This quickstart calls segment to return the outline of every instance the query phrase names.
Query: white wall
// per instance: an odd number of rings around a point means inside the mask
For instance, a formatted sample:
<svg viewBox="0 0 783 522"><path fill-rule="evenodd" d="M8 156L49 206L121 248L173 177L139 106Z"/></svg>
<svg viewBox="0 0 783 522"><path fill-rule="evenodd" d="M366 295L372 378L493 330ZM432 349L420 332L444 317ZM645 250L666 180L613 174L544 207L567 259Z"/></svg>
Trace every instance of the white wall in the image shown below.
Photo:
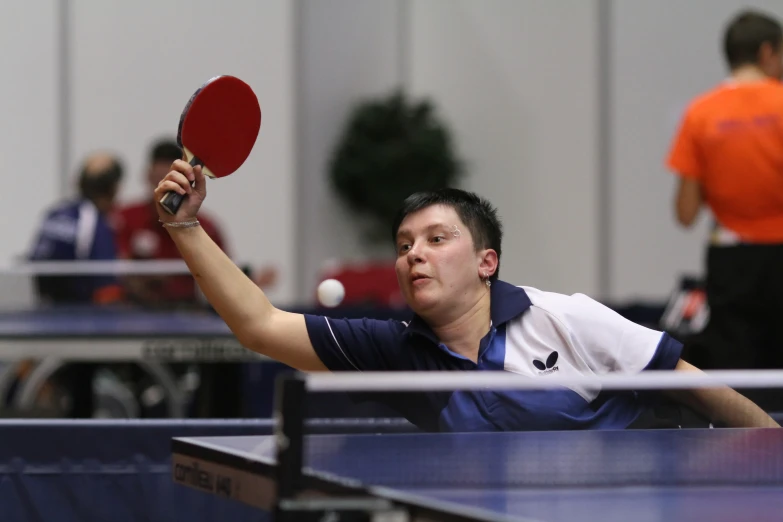
<svg viewBox="0 0 783 522"><path fill-rule="evenodd" d="M536 286L555 291L597 293L598 287L597 71L598 67L596 1L572 0L545 2L537 0L418 0L412 1L410 47L412 92L434 98L455 132L458 148L469 163L470 171L465 187L487 197L497 205L505 225L504 251L501 260L501 277L513 283Z"/></svg>
<svg viewBox="0 0 783 522"><path fill-rule="evenodd" d="M737 0L663 0L563 0L555 3L530 0L416 0L380 3L343 0L327 6L314 0L303 2L305 22L300 27L302 85L303 175L301 223L304 281L314 281L316 268L329 257L360 258L357 230L329 190L324 168L349 102L359 95L383 93L398 80L406 80L413 94L431 96L454 131L459 149L472 170L465 185L496 202L506 225L502 278L567 293L581 291L610 301L665 300L681 273L701 274L703 245L710 216L705 213L695 230L683 231L676 226L671 207L675 180L662 165L682 108L693 97L725 76L720 49L721 32L729 17L745 6L762 7L783 18L783 4L778 0L744 3ZM395 75L395 65L408 65Z"/></svg>
<svg viewBox="0 0 783 522"><path fill-rule="evenodd" d="M59 174L62 166L58 164L60 156L58 129L60 121L60 105L58 85L58 44L59 32L57 0L34 2L0 2L0 68L3 72L2 94L0 101L0 169L4 176L0 197L0 207L4 216L0 221L0 261L9 261L28 250L37 227L41 206L57 197L60 189Z"/></svg>
<svg viewBox="0 0 783 522"><path fill-rule="evenodd" d="M84 154L101 147L118 151L127 164L128 176L121 199L128 200L149 196L142 171L150 141L164 135L175 137L180 113L191 94L206 80L218 74L232 74L248 82L258 95L262 110L262 128L256 145L248 161L231 177L209 182L204 210L216 218L225 230L233 258L256 266L271 262L279 266L282 278L269 297L281 302L293 299L295 234L294 230L296 165L294 159L294 95L293 4L288 0L229 0L218 3L211 0L164 0L152 3L115 0L72 0L71 31L72 122L70 180Z"/></svg>
<svg viewBox="0 0 783 522"><path fill-rule="evenodd" d="M610 297L617 300L666 298L680 272L702 274L702 251L710 216L705 212L695 230L684 231L676 227L672 204L676 180L665 168L664 161L682 110L692 97L722 81L726 74L721 51L722 28L738 10L747 7L763 8L783 19L783 2L776 0L745 2L738 0L624 0L612 2L611 32L611 152L611 278Z"/></svg>
<svg viewBox="0 0 783 522"><path fill-rule="evenodd" d="M361 97L383 95L404 80L414 95L431 96L454 133L459 151L468 162L471 173L465 187L480 192L497 204L507 227L501 275L511 281L564 291L596 293L598 284L597 221L597 87L596 10L594 1L572 0L555 4L527 0L492 0L479 3L466 0L427 0L371 2L348 0L327 3L316 0L303 0L299 26L300 136L298 143L301 161L300 227L302 298L310 298L319 267L333 256L351 260L380 256L385 252L362 243L353 216L346 212L329 186L327 163L351 104ZM568 37L550 41L554 32ZM578 90L573 87L573 78L581 78Z"/></svg>
<svg viewBox="0 0 783 522"><path fill-rule="evenodd" d="M329 0L301 0L297 24L299 94L297 104L300 129L297 144L300 172L297 210L299 218L298 233L299 299L312 299L318 275L324 263L332 259L351 261L364 260L394 253L390 245L374 247L365 243L359 235L355 216L346 211L330 186L327 168L329 159L352 105L363 97L385 95L400 82L399 58L400 54L399 27L404 6L398 0Z"/></svg>
<svg viewBox="0 0 783 522"><path fill-rule="evenodd" d="M677 229L670 208L675 179L663 169L663 160L682 107L693 96L725 75L719 44L724 23L737 10L747 5L763 7L783 18L783 3L779 0L744 3L737 0L561 0L555 3L532 0L292 0L162 1L151 3L81 0L49 1L0 5L3 52L0 64L6 72L0 129L0 165L10 178L0 193L0 202L13 219L0 221L3 243L1 262L27 249L43 209L63 194L62 180L71 183L78 160L94 148L112 148L124 156L129 175L122 197L127 200L143 196L142 165L151 139L174 133L182 105L199 84L216 73L234 73L248 80L260 97L263 113L261 136L248 163L232 178L211 182L206 210L221 219L236 259L256 265L275 262L281 269L282 283L269 297L279 301L309 298L321 264L331 258L357 259L381 254L362 242L353 221L328 187L326 164L351 105L361 97L382 95L405 80L414 94L433 96L473 171L466 185L496 202L507 226L502 276L512 281L567 292L580 291L617 300L665 298L680 272L700 272L706 215L695 232ZM61 62L59 8L70 4L67 61ZM600 55L601 5L609 5L609 56ZM600 151L603 116L608 118L609 158L604 170ZM601 288L602 259L608 259L608 289ZM605 209L599 188L608 176L610 191ZM600 105L602 80L609 87L609 105ZM60 133L61 114L68 116L66 134ZM61 66L71 80L61 89ZM601 78L603 59L609 61L608 76ZM68 95L67 111L61 112L61 95ZM602 213L610 217L602 229Z"/></svg>

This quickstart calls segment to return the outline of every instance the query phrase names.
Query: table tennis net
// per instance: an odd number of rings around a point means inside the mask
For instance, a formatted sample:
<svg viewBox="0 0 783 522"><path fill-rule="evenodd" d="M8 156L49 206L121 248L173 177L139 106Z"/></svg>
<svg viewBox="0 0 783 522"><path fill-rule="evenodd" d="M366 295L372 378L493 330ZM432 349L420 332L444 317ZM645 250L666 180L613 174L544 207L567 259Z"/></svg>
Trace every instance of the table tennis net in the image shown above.
<svg viewBox="0 0 783 522"><path fill-rule="evenodd" d="M733 429L743 424L772 426L783 423L783 407L775 409L783 396L783 372L676 372L674 383L669 372L644 372L652 375L573 380L561 376L537 388L535 380L516 378L508 372L440 373L427 375L419 374L318 374L307 376L308 397L344 392L362 401L382 401L411 421L409 433L380 428L373 433L352 433L342 428L340 433L304 431L302 456L303 472L350 478L363 483L414 490L418 488L442 489L670 486L754 486L783 484L783 431L778 429ZM441 400L444 409L452 408L455 400L463 401L466 416L473 406L496 415L499 409L510 408L517 421L476 418L474 429L467 422L453 431L446 429L443 415L434 424L418 423L417 412ZM556 411L558 405L546 406L547 394L567 391L581 397L592 391L593 402L584 401L583 410ZM594 424L573 419L593 416L614 399L619 410L635 405L635 413L612 425L612 409L598 416ZM683 397L698 397L713 389L738 393L721 393L711 407L715 417ZM527 397L527 411L520 407L520 397Z"/></svg>

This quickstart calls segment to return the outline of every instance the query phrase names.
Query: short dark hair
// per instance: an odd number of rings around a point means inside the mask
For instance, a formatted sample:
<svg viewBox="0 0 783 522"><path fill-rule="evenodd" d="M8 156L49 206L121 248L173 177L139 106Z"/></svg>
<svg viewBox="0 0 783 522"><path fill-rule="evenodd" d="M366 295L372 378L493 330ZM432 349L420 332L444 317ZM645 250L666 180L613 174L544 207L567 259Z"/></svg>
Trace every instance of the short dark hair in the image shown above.
<svg viewBox="0 0 783 522"><path fill-rule="evenodd" d="M780 23L770 16L756 10L743 10L730 21L725 30L723 43L725 59L732 70L741 66L751 64L758 64L760 48L766 43L778 49L783 45L783 30Z"/></svg>
<svg viewBox="0 0 783 522"><path fill-rule="evenodd" d="M496 270L489 280L495 281L499 273L502 239L502 225L498 217L497 209L487 200L474 193L454 188L443 188L435 190L414 193L405 199L393 222L392 229L392 241L396 243L400 225L406 216L434 205L443 205L453 208L461 220L471 232L475 250L487 248L495 250L498 257L498 265Z"/></svg>
<svg viewBox="0 0 783 522"><path fill-rule="evenodd" d="M162 139L155 142L150 148L149 159L150 163L154 163L160 161L164 161L172 164L175 160L182 159L182 151L176 141L169 139Z"/></svg>

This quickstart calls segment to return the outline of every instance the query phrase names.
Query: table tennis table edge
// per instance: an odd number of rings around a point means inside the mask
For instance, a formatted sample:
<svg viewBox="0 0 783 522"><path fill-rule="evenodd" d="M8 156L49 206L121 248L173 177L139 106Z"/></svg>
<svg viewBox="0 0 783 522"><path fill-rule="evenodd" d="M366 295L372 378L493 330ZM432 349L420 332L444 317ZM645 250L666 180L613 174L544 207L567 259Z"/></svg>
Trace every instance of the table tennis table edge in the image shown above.
<svg viewBox="0 0 783 522"><path fill-rule="evenodd" d="M266 491L262 502L241 498L242 493L238 493L231 482L233 478L245 476L246 480L251 476L264 479L263 484L274 489L276 470L275 460L263 456L219 447L192 437L174 437L171 442L172 460L172 479L175 483L204 492L241 502L269 511L274 510L274 494ZM511 517L462 504L437 500L381 486L366 485L357 480L318 471L303 467L304 495L327 496L367 496L387 500L410 511L412 521L433 522L447 521L462 522L541 522L530 518ZM178 466L189 466L196 472L202 471L214 476L209 488L202 487L183 476L178 477ZM219 492L217 481L224 480ZM223 469L225 474L221 476L216 471ZM237 482L237 490L242 488Z"/></svg>
<svg viewBox="0 0 783 522"><path fill-rule="evenodd" d="M0 361L14 361L32 358L43 358L53 356L71 361L127 361L131 360L184 361L269 362L270 358L248 349L240 344L233 336L217 336L148 335L102 335L79 335L55 337L45 336L0 336Z"/></svg>

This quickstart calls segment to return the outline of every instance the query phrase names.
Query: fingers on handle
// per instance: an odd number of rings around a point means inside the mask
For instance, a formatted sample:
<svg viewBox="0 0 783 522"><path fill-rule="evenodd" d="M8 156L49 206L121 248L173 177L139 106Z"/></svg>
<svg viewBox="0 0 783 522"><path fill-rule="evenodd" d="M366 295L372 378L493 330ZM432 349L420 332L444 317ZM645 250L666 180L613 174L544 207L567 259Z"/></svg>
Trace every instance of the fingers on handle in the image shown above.
<svg viewBox="0 0 783 522"><path fill-rule="evenodd" d="M176 160L172 163L171 170L175 171L187 176L192 172L193 168L187 161L181 160Z"/></svg>
<svg viewBox="0 0 783 522"><path fill-rule="evenodd" d="M160 197L164 196L167 192L175 192L182 195L189 193L190 186L186 180L184 184L169 180L165 180L161 181L156 191Z"/></svg>
<svg viewBox="0 0 783 522"><path fill-rule="evenodd" d="M163 182L173 182L181 186L186 192L190 192L192 186L189 180L186 175L175 171L170 171L164 178Z"/></svg>
<svg viewBox="0 0 783 522"><path fill-rule="evenodd" d="M204 194L206 187L206 176L204 175L202 167L200 165L193 168L194 176L194 183L193 188L198 192Z"/></svg>

